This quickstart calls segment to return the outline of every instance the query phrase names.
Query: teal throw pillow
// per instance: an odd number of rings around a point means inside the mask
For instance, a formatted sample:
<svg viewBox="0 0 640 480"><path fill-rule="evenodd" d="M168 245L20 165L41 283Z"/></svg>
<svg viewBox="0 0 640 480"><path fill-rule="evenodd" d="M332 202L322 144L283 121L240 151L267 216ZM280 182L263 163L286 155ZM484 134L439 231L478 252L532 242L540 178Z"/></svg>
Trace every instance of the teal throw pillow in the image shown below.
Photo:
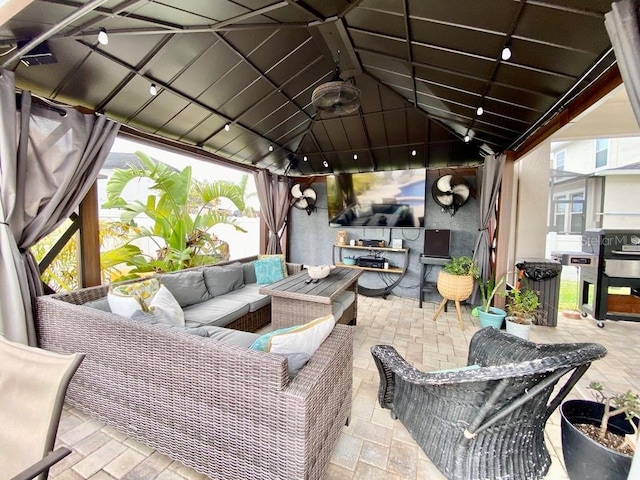
<svg viewBox="0 0 640 480"><path fill-rule="evenodd" d="M284 278L280 259L276 257L270 257L255 261L254 265L257 283L258 284L269 284L275 282Z"/></svg>

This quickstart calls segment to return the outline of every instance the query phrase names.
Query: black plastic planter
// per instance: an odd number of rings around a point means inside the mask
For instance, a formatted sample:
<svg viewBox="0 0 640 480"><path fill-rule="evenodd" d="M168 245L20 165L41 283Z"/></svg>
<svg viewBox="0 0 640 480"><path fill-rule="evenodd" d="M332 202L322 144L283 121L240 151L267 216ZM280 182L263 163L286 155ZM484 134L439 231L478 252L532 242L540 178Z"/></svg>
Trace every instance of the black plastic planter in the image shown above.
<svg viewBox="0 0 640 480"><path fill-rule="evenodd" d="M632 457L615 452L599 444L579 431L574 425L582 423L599 426L605 406L601 403L585 400L569 400L561 405L561 427L563 456L568 475L571 480L626 480L631 466ZM622 435L633 433L633 429L622 413L613 417L609 420L608 431Z"/></svg>

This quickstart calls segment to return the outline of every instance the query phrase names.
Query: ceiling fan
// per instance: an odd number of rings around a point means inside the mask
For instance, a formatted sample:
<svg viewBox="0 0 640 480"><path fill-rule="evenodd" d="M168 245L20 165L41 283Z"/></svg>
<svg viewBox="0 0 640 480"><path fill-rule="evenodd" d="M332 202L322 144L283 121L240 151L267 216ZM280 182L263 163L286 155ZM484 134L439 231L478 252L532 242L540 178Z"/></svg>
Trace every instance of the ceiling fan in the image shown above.
<svg viewBox="0 0 640 480"><path fill-rule="evenodd" d="M315 88L312 94L312 103L318 111L341 115L349 114L355 111L360 107L361 97L361 92L353 83L341 79L338 65L336 64L334 76L331 81L322 84Z"/></svg>
<svg viewBox="0 0 640 480"><path fill-rule="evenodd" d="M316 210L315 204L317 199L316 193L312 188L308 187L303 190L299 184L295 184L291 189L292 201L292 205L296 208L303 210L306 210L307 214L311 215L312 212Z"/></svg>
<svg viewBox="0 0 640 480"><path fill-rule="evenodd" d="M470 188L467 182L461 176L449 174L440 177L432 184L432 195L436 203L441 206L444 211L448 211L453 217L457 210L465 204L469 200Z"/></svg>

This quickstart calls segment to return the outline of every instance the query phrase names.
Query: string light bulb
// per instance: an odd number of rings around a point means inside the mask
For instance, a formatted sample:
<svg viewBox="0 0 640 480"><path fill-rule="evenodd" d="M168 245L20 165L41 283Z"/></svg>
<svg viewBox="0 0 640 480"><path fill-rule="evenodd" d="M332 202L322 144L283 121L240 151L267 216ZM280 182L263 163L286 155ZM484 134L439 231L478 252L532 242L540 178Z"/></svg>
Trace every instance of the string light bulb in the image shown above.
<svg viewBox="0 0 640 480"><path fill-rule="evenodd" d="M501 59L505 61L510 59L512 54L512 53L509 47L507 46L505 46L502 51L501 54Z"/></svg>
<svg viewBox="0 0 640 480"><path fill-rule="evenodd" d="M325 161L327 160L323 161L323 164L325 168L329 168L327 167L329 166L327 161Z"/></svg>
<svg viewBox="0 0 640 480"><path fill-rule="evenodd" d="M231 131L230 130L230 124L228 123L227 122L224 126L224 130L227 132Z"/></svg>
<svg viewBox="0 0 640 480"><path fill-rule="evenodd" d="M414 158L417 154L417 152L414 148L411 152L411 156L414 156Z"/></svg>
<svg viewBox="0 0 640 480"><path fill-rule="evenodd" d="M356 160L358 159L358 155L357 154L353 154L353 159Z"/></svg>
<svg viewBox="0 0 640 480"><path fill-rule="evenodd" d="M484 111L482 106L480 106L478 107L476 112L478 116L479 116L483 115Z"/></svg>
<svg viewBox="0 0 640 480"><path fill-rule="evenodd" d="M466 134L464 138L464 142L467 143L469 143L471 138L469 134Z"/></svg>
<svg viewBox="0 0 640 480"><path fill-rule="evenodd" d="M150 87L149 92L152 96L156 96L158 92L157 89L156 85L153 82Z"/></svg>
<svg viewBox="0 0 640 480"><path fill-rule="evenodd" d="M98 36L98 42L102 45L107 45L109 40L107 32L105 28L100 28Z"/></svg>
<svg viewBox="0 0 640 480"><path fill-rule="evenodd" d="M268 150L270 151L268 152L273 152L274 150L274 149L273 145L269 145Z"/></svg>
<svg viewBox="0 0 640 480"><path fill-rule="evenodd" d="M303 161L306 162L308 161L308 157L306 155L303 157Z"/></svg>

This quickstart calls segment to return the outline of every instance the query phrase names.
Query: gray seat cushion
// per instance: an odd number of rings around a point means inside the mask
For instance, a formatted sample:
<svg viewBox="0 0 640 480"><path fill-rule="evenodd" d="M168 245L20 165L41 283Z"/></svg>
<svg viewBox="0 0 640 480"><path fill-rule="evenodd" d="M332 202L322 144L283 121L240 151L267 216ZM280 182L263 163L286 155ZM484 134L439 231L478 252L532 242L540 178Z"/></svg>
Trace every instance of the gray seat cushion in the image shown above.
<svg viewBox="0 0 640 480"><path fill-rule="evenodd" d="M249 304L245 301L230 299L225 296L211 299L204 302L183 308L185 319L185 325L189 327L194 327L207 325L224 327L225 326L249 312Z"/></svg>
<svg viewBox="0 0 640 480"><path fill-rule="evenodd" d="M240 331L221 327L209 326L199 328L207 331L209 338L229 344L249 348L253 343L260 335L253 333Z"/></svg>
<svg viewBox="0 0 640 480"><path fill-rule="evenodd" d="M262 286L255 283L251 283L241 288L225 294L224 298L232 299L249 303L249 311L254 312L271 303L271 297L268 295L260 294L259 290Z"/></svg>
<svg viewBox="0 0 640 480"><path fill-rule="evenodd" d="M337 321L343 314L345 309L351 305L355 300L355 293L352 291L346 291L339 294L334 301L332 307L332 313Z"/></svg>
<svg viewBox="0 0 640 480"><path fill-rule="evenodd" d="M230 264L230 265L207 267L203 269L204 273L204 278L206 286L211 296L215 298L242 287L244 283L243 267L240 263Z"/></svg>

